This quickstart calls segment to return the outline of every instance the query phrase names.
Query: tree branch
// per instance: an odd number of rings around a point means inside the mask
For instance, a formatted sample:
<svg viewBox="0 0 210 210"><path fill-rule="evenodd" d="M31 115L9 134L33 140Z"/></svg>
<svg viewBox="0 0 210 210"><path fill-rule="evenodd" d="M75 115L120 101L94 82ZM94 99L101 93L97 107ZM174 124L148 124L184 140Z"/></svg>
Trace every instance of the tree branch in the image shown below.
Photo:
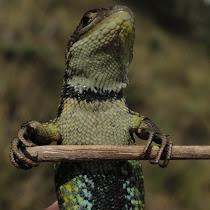
<svg viewBox="0 0 210 210"><path fill-rule="evenodd" d="M38 162L48 162L71 161L83 161L104 160L143 160L154 159L159 147L157 146L151 146L149 150L146 154L142 154L144 146L124 146L102 145L52 145L48 146L27 147L24 152L26 156L30 156ZM210 159L210 146L173 146L171 160L197 159Z"/></svg>

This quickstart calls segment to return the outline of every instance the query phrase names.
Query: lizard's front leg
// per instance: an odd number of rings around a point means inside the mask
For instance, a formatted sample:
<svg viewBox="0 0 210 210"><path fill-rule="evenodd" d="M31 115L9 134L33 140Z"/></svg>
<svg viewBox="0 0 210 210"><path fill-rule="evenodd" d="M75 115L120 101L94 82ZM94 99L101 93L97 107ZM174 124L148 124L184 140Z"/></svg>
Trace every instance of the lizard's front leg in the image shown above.
<svg viewBox="0 0 210 210"><path fill-rule="evenodd" d="M147 143L143 151L143 154L146 154L149 148L153 141L154 142L161 145L160 146L155 159L154 160L150 160L150 163L155 164L159 164L160 167L165 167L168 165L170 158L172 150L172 141L169 135L165 134L162 133L159 129L148 117L144 117L143 115L139 115L138 118L136 114L137 121L139 122L137 127L134 130L134 131L139 138L145 140L147 140ZM165 156L164 157L163 163L160 163L160 159L163 153L164 153Z"/></svg>
<svg viewBox="0 0 210 210"><path fill-rule="evenodd" d="M34 161L28 157L27 158L23 152L24 147L32 147L38 145L45 145L49 144L53 141L59 141L61 140L61 136L59 132L55 121L54 121L47 123L42 124L36 121L27 121L29 122L23 124L17 135L11 143L10 155L10 159L13 165L18 168L23 169L29 169L35 166L39 165Z"/></svg>

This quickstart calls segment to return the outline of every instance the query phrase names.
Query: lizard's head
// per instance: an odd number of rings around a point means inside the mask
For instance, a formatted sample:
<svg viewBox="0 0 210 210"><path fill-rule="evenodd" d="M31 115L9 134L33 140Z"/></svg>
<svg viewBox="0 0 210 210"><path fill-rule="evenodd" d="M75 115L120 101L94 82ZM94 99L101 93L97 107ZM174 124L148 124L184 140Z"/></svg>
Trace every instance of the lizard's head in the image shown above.
<svg viewBox="0 0 210 210"><path fill-rule="evenodd" d="M89 89L96 92L113 91L118 92L123 88L127 86L128 82L127 73L128 67L132 59L133 46L135 33L134 16L130 9L124 6L113 6L106 8L102 8L89 11L83 16L79 25L69 40L66 55L66 62L65 83L73 86L81 92L81 91Z"/></svg>

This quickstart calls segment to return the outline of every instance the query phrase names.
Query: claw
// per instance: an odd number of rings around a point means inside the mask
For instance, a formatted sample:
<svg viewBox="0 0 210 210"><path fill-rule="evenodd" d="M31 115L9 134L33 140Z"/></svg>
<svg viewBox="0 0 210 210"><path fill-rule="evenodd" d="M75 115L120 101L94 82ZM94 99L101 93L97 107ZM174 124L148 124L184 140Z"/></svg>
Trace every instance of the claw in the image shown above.
<svg viewBox="0 0 210 210"><path fill-rule="evenodd" d="M166 139L166 143L165 150L166 153L165 158L163 162L163 163L158 162L160 163L158 163L160 167L164 168L167 167L168 163L169 165L170 156L171 158L172 148L173 144L169 135L165 135Z"/></svg>
<svg viewBox="0 0 210 210"><path fill-rule="evenodd" d="M15 138L11 144L11 147L9 155L10 155L10 160L15 167L20 168L19 164L16 162L13 151L14 151L13 148L14 146L13 145L15 142Z"/></svg>
<svg viewBox="0 0 210 210"><path fill-rule="evenodd" d="M150 163L153 164L157 164L161 167L163 168L167 167L167 166L169 163L170 158L172 150L172 142L170 136L164 134L163 133L160 137L162 141L161 140L161 145L157 153L157 155L155 159L154 160L150 160ZM166 152L166 154L164 159L162 163L161 164L160 159L164 151Z"/></svg>
<svg viewBox="0 0 210 210"><path fill-rule="evenodd" d="M19 151L18 146L17 148L18 140L16 137L12 142L11 144L10 155L10 160L13 165L17 168L22 169L28 169L27 167L22 164L20 164L22 163L18 161L18 157L16 156L15 155L15 150Z"/></svg>
<svg viewBox="0 0 210 210"><path fill-rule="evenodd" d="M145 129L143 130L139 128L138 130L138 134L139 134L143 131L145 133L147 132L149 136L148 137L146 140L147 140L147 143L142 153L142 156L144 156L147 152L153 141L157 142L155 143L160 143L156 141L158 140L156 139L161 139L160 146L156 156L155 159L151 160L149 160L151 164L158 164L160 167L165 168L169 164L170 156L171 158L172 148L172 143L171 139L169 135L162 134L161 132L157 132L157 133L153 131ZM165 157L163 161L164 162L160 162L161 157L164 152L165 152ZM144 138L146 137L144 136L143 136ZM139 137L141 137L140 135Z"/></svg>
<svg viewBox="0 0 210 210"><path fill-rule="evenodd" d="M154 160L150 160L150 163L154 164L158 164L161 167L165 167L168 165L170 158L172 150L172 142L170 136L165 134L162 134L156 125L147 117L140 115L141 122L136 132L136 134L139 138L143 140L147 140L147 143L142 153L142 155L145 155L151 145L153 141L158 144L160 144L160 146L156 156ZM164 163L160 163L160 159L162 155L165 151L165 156L163 162Z"/></svg>
<svg viewBox="0 0 210 210"><path fill-rule="evenodd" d="M10 157L10 159L13 165L18 168L22 169L26 169L26 170L39 165L40 164L38 164L32 160L26 157L23 153L21 149L22 148L26 146L31 145L31 144L27 142L25 145L25 143L26 141L23 136L24 130L21 129L19 133L18 132L18 137L14 138L14 139L11 144ZM20 136L21 140L19 138Z"/></svg>
<svg viewBox="0 0 210 210"><path fill-rule="evenodd" d="M39 165L33 161L25 156L21 150L21 149L18 148L18 143L19 141L18 140L20 139L16 138L14 140L15 144L13 145L15 146L13 150L14 155L22 162L28 163L26 164L32 167L35 166Z"/></svg>

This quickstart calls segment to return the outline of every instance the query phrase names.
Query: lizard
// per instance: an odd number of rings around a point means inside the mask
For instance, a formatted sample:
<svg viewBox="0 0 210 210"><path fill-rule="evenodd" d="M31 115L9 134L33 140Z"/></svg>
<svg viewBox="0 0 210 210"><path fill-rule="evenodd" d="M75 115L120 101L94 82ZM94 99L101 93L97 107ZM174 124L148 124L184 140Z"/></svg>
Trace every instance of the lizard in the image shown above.
<svg viewBox="0 0 210 210"><path fill-rule="evenodd" d="M172 148L172 141L169 135L163 134L151 120L143 115L135 112L129 109L123 94L123 90L128 84L128 68L133 56L133 49L135 34L135 24L134 15L130 9L125 6L115 5L110 7L91 10L85 13L76 29L71 36L68 42L65 57L65 70L62 89L61 99L56 118L45 123L41 123L33 120L27 122L22 125L16 137L11 141L10 160L14 166L21 169L29 169L38 165L31 157L25 155L23 151L25 147L32 147L38 145L46 145L55 141L59 144L66 145L135 145L134 133L142 140L147 140L143 154L147 153L153 141L160 145L155 159L149 162L165 167L168 165ZM127 160L125 161L107 161L61 162L55 164L55 180L56 192L60 209L145 209L143 177L141 165L138 160ZM164 156L164 161L159 161L162 155Z"/></svg>

